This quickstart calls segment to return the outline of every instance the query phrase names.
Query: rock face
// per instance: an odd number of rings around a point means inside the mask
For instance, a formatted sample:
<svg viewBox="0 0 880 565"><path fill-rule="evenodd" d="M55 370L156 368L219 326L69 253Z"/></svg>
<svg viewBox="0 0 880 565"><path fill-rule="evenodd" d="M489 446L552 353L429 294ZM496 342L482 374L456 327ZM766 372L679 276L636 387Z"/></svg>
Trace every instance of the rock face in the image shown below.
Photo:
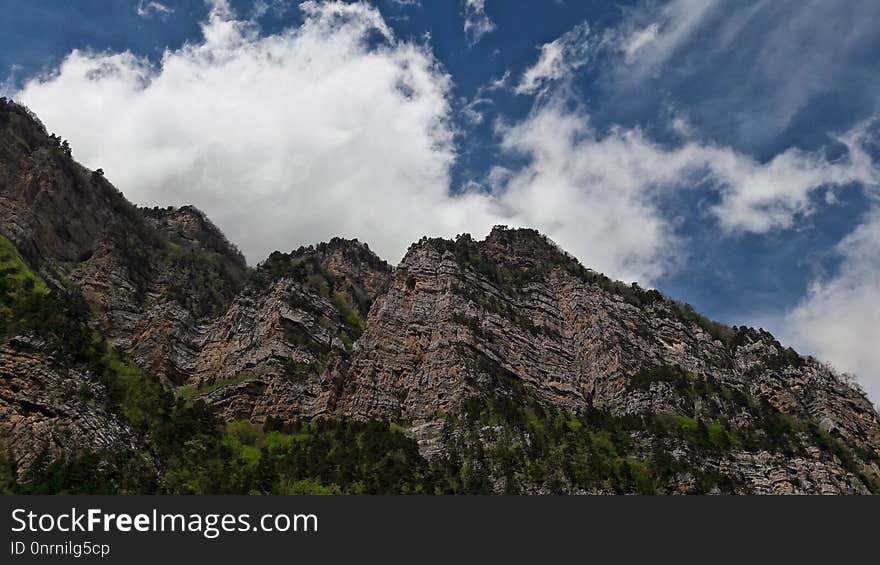
<svg viewBox="0 0 880 565"><path fill-rule="evenodd" d="M583 268L535 231L496 228L485 241L476 242L465 235L456 241L424 240L412 246L396 272L388 291L379 298L370 313L365 334L357 342L342 386L329 404L336 413L366 418L390 418L409 423L415 430L442 430L443 415L455 411L468 397L512 393L520 386L542 403L572 411L595 409L620 417L648 414L674 414L697 420L728 422L732 427L753 428L771 409L841 438L864 453L880 452L880 419L869 401L819 362L803 358L782 346L768 333L745 328L724 328L655 293L616 283ZM836 459L816 448L814 439L801 433L796 440L807 457L791 459L769 452L754 454L733 449L724 460L702 459L697 465L740 477L751 491L763 493L802 492L866 492L866 487ZM856 465L857 471L876 476L878 468L874 458ZM421 438L425 445L433 445L431 432ZM643 450L648 453L654 446L648 441Z"/></svg>
<svg viewBox="0 0 880 565"><path fill-rule="evenodd" d="M588 441L601 445L609 421L627 446L626 465L662 464L671 469L664 492L868 493L880 486L880 417L865 395L818 361L800 356L760 329L723 327L655 291L615 282L586 268L534 230L498 227L482 242L465 235L453 241L426 238L413 245L397 268L390 267L361 242L341 239L287 253L275 253L251 270L238 251L202 213L193 207L137 209L100 175L73 163L65 144L51 135L23 107L0 103L0 232L53 292L74 288L84 298L95 330L181 399L206 402L226 421L283 422L320 417L390 420L407 429L427 459L455 459L486 475L496 491L543 492L602 492L602 488L585 488L542 467L540 482L531 473L511 472L511 459L530 469L548 465L532 459L547 423L522 423L539 417L566 422L558 433L577 433L583 425L599 425ZM25 468L42 448L62 458L84 450L138 448L130 431L101 399L107 394L88 368L65 365L31 337L6 333L0 342L0 439Z"/></svg>
<svg viewBox="0 0 880 565"><path fill-rule="evenodd" d="M475 242L465 235L456 242L429 239L412 246L395 273L392 285L372 308L364 336L357 343L345 387L337 402L340 411L365 416L396 414L407 421L422 422L455 406L462 398L491 384L493 370L514 376L544 402L574 410L590 407L621 415L653 411L693 412L701 409L676 392L674 383L658 381L647 388L632 388L633 375L654 367L678 367L696 377L708 377L764 400L783 413L808 415L826 427L874 449L880 449L880 420L869 402L820 363L800 357L767 333L746 328L728 328L711 322L653 291L646 292L611 281L582 267L535 231L495 228L485 241Z"/></svg>
<svg viewBox="0 0 880 565"><path fill-rule="evenodd" d="M270 417L284 420L326 412L321 396L322 390L332 387L328 382L350 354L353 344L363 330L365 316L377 294L383 291L390 278L391 268L357 241L337 239L314 248L303 248L291 254L276 253L257 269L250 283L225 314L205 329L189 386L208 388L205 399L219 408L225 418L264 421ZM237 381L233 386L216 387L231 380Z"/></svg>
<svg viewBox="0 0 880 565"><path fill-rule="evenodd" d="M27 469L42 454L66 457L76 456L81 451L123 451L138 448L138 442L130 431L115 415L106 410L106 392L98 377L83 368L68 367L44 351L43 344L23 339L13 339L0 347L0 433L1 443L10 453L19 469Z"/></svg>

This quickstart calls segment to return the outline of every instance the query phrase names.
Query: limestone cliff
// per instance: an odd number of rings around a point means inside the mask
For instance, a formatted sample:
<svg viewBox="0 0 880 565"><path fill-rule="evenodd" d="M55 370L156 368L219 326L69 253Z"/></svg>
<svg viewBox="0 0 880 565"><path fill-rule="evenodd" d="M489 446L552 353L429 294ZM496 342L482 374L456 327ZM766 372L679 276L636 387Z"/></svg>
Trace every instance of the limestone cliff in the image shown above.
<svg viewBox="0 0 880 565"><path fill-rule="evenodd" d="M139 413L120 400L143 383L159 383L177 408L205 404L222 419L278 426L320 418L391 421L417 442L422 456L496 492L601 492L866 493L880 490L880 417L864 394L816 359L802 357L762 330L717 324L656 291L616 282L585 267L535 230L496 227L487 238L421 239L393 269L359 241L338 239L286 253L276 252L253 269L202 212L192 207L140 209L129 204L99 171L88 171L73 161L66 143L51 134L22 106L0 103L0 228L4 281L0 289L0 443L25 470L41 452L62 459L97 451L149 452L149 463L163 473L163 455L147 445L155 438L139 436ZM64 326L53 325L53 311L64 309Z"/></svg>

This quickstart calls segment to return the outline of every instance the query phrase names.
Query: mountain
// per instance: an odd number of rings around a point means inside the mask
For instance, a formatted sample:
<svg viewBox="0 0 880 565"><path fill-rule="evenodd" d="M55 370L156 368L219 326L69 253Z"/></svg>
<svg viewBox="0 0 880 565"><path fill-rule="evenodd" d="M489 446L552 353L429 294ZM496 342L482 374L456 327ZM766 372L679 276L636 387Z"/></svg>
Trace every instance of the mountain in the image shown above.
<svg viewBox="0 0 880 565"><path fill-rule="evenodd" d="M136 208L98 172L73 162L68 144L48 131L24 106L0 101L0 384L0 490L7 492L222 493L796 493L863 494L880 492L880 416L862 391L819 361L801 356L764 331L715 323L656 291L616 282L585 267L537 231L498 226L481 242L465 234L451 240L422 238L395 268L382 261L362 241L341 239L272 255L254 268L198 208Z"/></svg>

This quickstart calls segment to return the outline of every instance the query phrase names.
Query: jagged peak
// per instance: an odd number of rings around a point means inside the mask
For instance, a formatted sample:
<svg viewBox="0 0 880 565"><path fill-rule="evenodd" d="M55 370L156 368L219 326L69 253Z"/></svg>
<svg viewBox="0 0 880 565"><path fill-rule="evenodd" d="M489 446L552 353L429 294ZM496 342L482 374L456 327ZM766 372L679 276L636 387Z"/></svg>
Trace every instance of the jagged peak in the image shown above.
<svg viewBox="0 0 880 565"><path fill-rule="evenodd" d="M367 243L360 241L356 238L350 239L339 237L334 237L328 241L300 247L289 252L274 251L263 261L259 264L258 268L282 261L286 261L297 258L312 256L321 261L332 255L338 255L355 264L364 264L377 271L386 272L391 272L394 268L373 252Z"/></svg>
<svg viewBox="0 0 880 565"><path fill-rule="evenodd" d="M236 245L230 242L220 228L215 225L203 211L191 204L179 207L170 206L166 207L138 208L147 221L166 233L170 238L179 240L183 239L192 241L207 249L221 254L227 257L241 269L247 268L245 258Z"/></svg>
<svg viewBox="0 0 880 565"><path fill-rule="evenodd" d="M510 227L503 225L495 225L484 239L478 240L468 233L459 234L453 239L423 237L417 242L411 245L401 265L409 264L418 250L428 248L444 253L448 252L454 254L460 263L471 263L471 258L476 257L480 263L488 261L500 266L525 273L545 273L556 266L562 265L574 270L578 270L599 278L608 278L582 265L575 257L565 251L551 239L534 228Z"/></svg>
<svg viewBox="0 0 880 565"><path fill-rule="evenodd" d="M20 115L28 121L40 131L45 137L49 135L45 126L35 113L26 106L20 103L5 97L0 97L0 123L4 122L9 120L9 114L15 114Z"/></svg>

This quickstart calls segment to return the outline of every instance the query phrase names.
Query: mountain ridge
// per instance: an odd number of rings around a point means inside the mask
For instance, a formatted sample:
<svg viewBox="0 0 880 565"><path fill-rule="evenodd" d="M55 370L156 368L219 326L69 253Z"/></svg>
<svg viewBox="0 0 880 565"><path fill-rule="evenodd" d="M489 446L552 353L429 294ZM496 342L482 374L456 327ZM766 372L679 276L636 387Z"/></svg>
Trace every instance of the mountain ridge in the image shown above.
<svg viewBox="0 0 880 565"><path fill-rule="evenodd" d="M19 480L35 484L34 470L67 469L85 454L104 453L97 463L109 469L135 468L143 483L127 487L132 491L183 489L180 447L168 434L168 426L196 435L223 455L217 465L237 465L234 453L257 453L259 465L267 464L273 449L262 436L305 428L315 437L327 421L354 421L359 439L409 443L401 454L421 481L429 474L436 492L652 492L865 493L880 490L880 417L865 396L822 363L799 355L762 330L717 324L656 291L616 282L587 268L534 229L495 227L483 241L464 234L453 239L421 238L393 268L358 240L337 239L285 253L275 252L253 268L207 217L195 207L136 208L102 176L73 162L67 143L50 134L23 106L0 102L0 232L11 242L9 279L3 286L3 308L8 309L0 353L1 444L11 453ZM129 453L124 463L108 463L106 453ZM126 481L115 475L104 482L118 492ZM359 481L335 477L335 487L345 490ZM50 322L58 316L70 331L62 332ZM280 482L253 488L277 492ZM391 422L378 432L368 422Z"/></svg>

